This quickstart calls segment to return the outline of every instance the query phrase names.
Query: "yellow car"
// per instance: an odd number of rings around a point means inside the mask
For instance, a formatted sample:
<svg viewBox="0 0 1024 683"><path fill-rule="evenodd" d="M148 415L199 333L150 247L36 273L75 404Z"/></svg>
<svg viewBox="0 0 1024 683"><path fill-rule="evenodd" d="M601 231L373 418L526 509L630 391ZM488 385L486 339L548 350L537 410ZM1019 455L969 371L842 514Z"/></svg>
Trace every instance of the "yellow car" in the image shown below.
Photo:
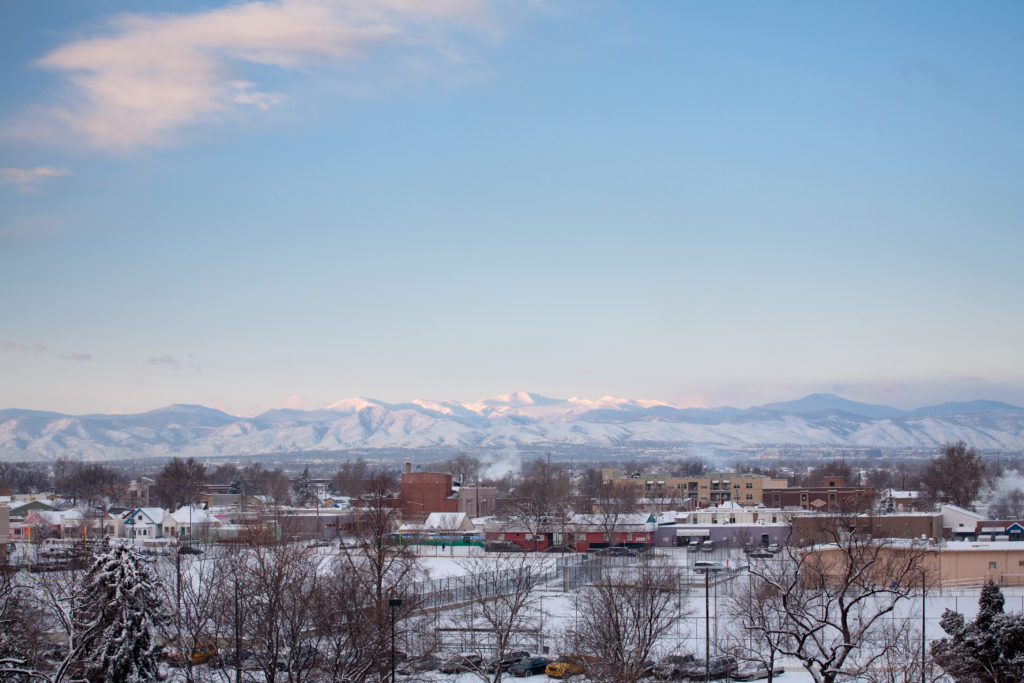
<svg viewBox="0 0 1024 683"><path fill-rule="evenodd" d="M215 644L208 642L204 642L197 645L190 654L180 650L175 650L168 653L167 660L172 666L184 666L188 663L195 665L204 664L214 659L218 656L218 651Z"/></svg>
<svg viewBox="0 0 1024 683"><path fill-rule="evenodd" d="M586 658L582 656L573 654L561 655L556 661L549 663L545 669L546 675L553 678L564 678L584 673Z"/></svg>

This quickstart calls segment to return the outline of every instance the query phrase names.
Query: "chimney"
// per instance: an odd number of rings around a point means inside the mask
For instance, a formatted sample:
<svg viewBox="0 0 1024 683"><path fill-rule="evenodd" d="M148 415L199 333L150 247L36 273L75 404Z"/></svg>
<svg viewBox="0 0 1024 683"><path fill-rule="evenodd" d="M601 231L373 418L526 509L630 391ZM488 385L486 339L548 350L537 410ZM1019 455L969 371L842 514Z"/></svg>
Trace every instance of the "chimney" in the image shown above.
<svg viewBox="0 0 1024 683"><path fill-rule="evenodd" d="M405 465L405 473L409 474L410 472L411 474L411 462L406 462Z"/></svg>

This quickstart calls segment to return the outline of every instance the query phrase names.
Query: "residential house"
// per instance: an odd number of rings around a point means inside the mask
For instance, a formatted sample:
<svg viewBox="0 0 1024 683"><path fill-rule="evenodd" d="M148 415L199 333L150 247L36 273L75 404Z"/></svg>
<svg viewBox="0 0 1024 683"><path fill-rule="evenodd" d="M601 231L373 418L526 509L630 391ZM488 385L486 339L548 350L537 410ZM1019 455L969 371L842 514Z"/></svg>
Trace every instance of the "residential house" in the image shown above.
<svg viewBox="0 0 1024 683"><path fill-rule="evenodd" d="M126 534L128 538L149 540L163 537L163 529L164 519L167 514L161 507L141 507L135 509L125 519Z"/></svg>

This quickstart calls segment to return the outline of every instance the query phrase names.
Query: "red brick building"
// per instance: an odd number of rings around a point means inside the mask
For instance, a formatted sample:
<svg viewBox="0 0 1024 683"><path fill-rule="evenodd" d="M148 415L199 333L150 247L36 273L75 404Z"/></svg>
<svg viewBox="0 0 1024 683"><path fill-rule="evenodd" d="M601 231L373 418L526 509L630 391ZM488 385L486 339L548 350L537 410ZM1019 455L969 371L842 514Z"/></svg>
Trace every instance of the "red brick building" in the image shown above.
<svg viewBox="0 0 1024 683"><path fill-rule="evenodd" d="M411 471L411 463L407 463L400 479L400 491L402 520L424 520L431 512L458 512L458 498L453 489L453 480L450 474L427 472L415 473Z"/></svg>
<svg viewBox="0 0 1024 683"><path fill-rule="evenodd" d="M875 498L875 488L868 486L846 486L842 477L825 476L821 486L778 488L763 488L763 502L766 507L788 509L798 508L806 510L822 512L857 512L871 508Z"/></svg>

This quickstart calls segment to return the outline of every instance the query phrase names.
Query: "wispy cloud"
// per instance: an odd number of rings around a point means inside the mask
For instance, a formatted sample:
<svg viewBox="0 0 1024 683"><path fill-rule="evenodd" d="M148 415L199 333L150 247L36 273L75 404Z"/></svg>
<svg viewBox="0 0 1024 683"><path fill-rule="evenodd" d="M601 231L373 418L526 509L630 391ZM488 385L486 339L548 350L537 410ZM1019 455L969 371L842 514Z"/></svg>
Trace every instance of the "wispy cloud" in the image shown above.
<svg viewBox="0 0 1024 683"><path fill-rule="evenodd" d="M20 123L22 132L32 127L35 135L52 135L55 130L69 130L94 145L111 148L127 148L168 144L174 132L187 124L218 119L238 107L272 108L286 100L285 95L239 77L243 71L248 77L255 67L273 67L277 73L350 62L354 58L381 46L422 47L456 63L459 53L444 37L453 26L463 24L489 30L481 0L341 0L279 0L263 2L244 2L217 9L186 14L124 15L109 22L105 35L68 43L43 56L36 64L66 76L70 91L62 104L49 109L43 125Z"/></svg>
<svg viewBox="0 0 1024 683"><path fill-rule="evenodd" d="M19 352L32 351L40 353L44 353L47 349L46 345L40 342L29 345L7 339L0 343L0 350L11 352Z"/></svg>
<svg viewBox="0 0 1024 683"><path fill-rule="evenodd" d="M69 354L65 354L60 356L61 361L62 360L74 362L90 362L93 360L93 356L88 353L73 353Z"/></svg>
<svg viewBox="0 0 1024 683"><path fill-rule="evenodd" d="M68 175L70 171L47 166L39 166L29 169L8 167L0 169L0 182L17 186L22 192L29 193L39 192L38 185L51 179Z"/></svg>
<svg viewBox="0 0 1024 683"><path fill-rule="evenodd" d="M201 368L194 354L189 353L186 360L183 362L173 355L169 354L157 357L152 357L147 360L147 363L153 366L176 370L189 369L197 372L201 372Z"/></svg>
<svg viewBox="0 0 1024 683"><path fill-rule="evenodd" d="M171 355L166 355L158 357L150 357L147 362L151 365L159 367L163 367L171 369L181 369L182 365L178 359Z"/></svg>

